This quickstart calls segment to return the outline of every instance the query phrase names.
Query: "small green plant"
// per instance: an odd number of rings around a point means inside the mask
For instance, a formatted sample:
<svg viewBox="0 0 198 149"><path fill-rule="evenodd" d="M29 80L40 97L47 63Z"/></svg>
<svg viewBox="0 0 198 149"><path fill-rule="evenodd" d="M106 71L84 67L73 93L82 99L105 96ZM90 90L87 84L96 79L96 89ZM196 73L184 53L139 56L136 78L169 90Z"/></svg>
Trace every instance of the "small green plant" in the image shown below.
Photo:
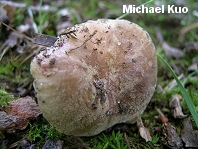
<svg viewBox="0 0 198 149"><path fill-rule="evenodd" d="M13 25L14 23L16 27L17 26L21 24L21 23L24 19L24 10L22 9L16 9L16 12L14 17L13 18Z"/></svg>
<svg viewBox="0 0 198 149"><path fill-rule="evenodd" d="M5 64L0 64L0 69L1 67L0 72L0 74L4 75L3 74L9 75L7 74L13 74L14 69L19 65L18 62L8 62Z"/></svg>
<svg viewBox="0 0 198 149"><path fill-rule="evenodd" d="M31 142L36 144L36 148L39 148L37 149L41 148L44 143L45 139L45 134L44 136L45 130L44 126L45 127L43 124L28 124L30 125L30 129L28 133L28 134L25 135L25 138L28 138Z"/></svg>
<svg viewBox="0 0 198 149"><path fill-rule="evenodd" d="M43 145L45 140L50 138L54 139L55 138L62 138L63 136L63 134L59 133L56 129L51 126L46 122L40 122L42 123L30 124L29 123L30 127L29 129L30 129L28 133L25 137L27 137L31 142L36 143L36 147L39 148Z"/></svg>
<svg viewBox="0 0 198 149"><path fill-rule="evenodd" d="M50 138L54 139L55 138L62 138L63 136L63 134L62 134L55 129L54 127L50 126L46 128L47 134L47 139Z"/></svg>
<svg viewBox="0 0 198 149"><path fill-rule="evenodd" d="M119 131L116 133L113 131L111 136L108 136L104 134L103 133L102 137L99 137L101 143L98 144L96 148L97 149L127 149L128 147L125 142L124 139L123 134Z"/></svg>
<svg viewBox="0 0 198 149"><path fill-rule="evenodd" d="M29 15L32 21L33 27L35 32L38 33L42 34L43 30L42 32L42 29L44 22L46 19L45 19L48 14L49 13L43 13L42 10L42 0L40 0L39 6L40 6L38 19L35 19L34 18L32 11L29 7L27 10ZM37 23L34 21L37 20L38 24L37 26Z"/></svg>
<svg viewBox="0 0 198 149"><path fill-rule="evenodd" d="M34 142L34 141L39 140L39 142L44 142L44 137L43 136L45 132L45 126L41 124L36 124L34 125L30 124L30 129L28 135L27 134L28 139Z"/></svg>
<svg viewBox="0 0 198 149"><path fill-rule="evenodd" d="M156 136L155 134L152 138L152 141L147 143L150 145L148 146L154 147L155 145L155 143L156 145L159 140L159 137L157 133Z"/></svg>
<svg viewBox="0 0 198 149"><path fill-rule="evenodd" d="M3 107L7 107L9 102L15 100L15 98L7 92L5 90L1 89L0 90L0 105Z"/></svg>

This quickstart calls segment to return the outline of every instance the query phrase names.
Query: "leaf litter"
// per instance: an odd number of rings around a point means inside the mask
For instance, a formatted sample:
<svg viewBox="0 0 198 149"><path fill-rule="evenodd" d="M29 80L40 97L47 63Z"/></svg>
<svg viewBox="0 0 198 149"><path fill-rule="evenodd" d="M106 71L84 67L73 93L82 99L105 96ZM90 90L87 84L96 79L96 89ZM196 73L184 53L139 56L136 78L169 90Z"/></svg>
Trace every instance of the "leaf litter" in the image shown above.
<svg viewBox="0 0 198 149"><path fill-rule="evenodd" d="M197 148L198 148L198 131L193 129L192 124L189 117L187 118L183 121L183 129L181 131L181 137L185 144L185 148L186 147L190 148L188 147Z"/></svg>
<svg viewBox="0 0 198 149"><path fill-rule="evenodd" d="M162 133L165 137L166 146L173 148L193 147L196 148L198 147L197 142L198 138L197 131L193 129L190 118L184 118L187 116L182 112L181 98L173 95L171 99L170 107L171 107L169 112L165 114L162 113L161 109L158 108L157 112L159 113L158 120L157 124L160 129L163 129ZM12 103L6 108L1 108L0 115L0 128L2 131L6 131L14 133L15 130L26 129L29 121L37 118L39 114L38 106L33 99L26 99L32 97L26 97L22 100L21 98L17 103ZM179 37L182 41L183 48L180 46L169 43L164 37L161 32L156 30L157 37L160 42L165 54L168 58L172 58L176 59L182 63L182 59L189 52L193 52L197 53L198 45L196 41L185 41L188 33L197 28L198 27L190 28L185 28L184 26L181 30ZM32 47L32 43L24 37L14 32L7 28L3 28L3 34L0 35L0 39L6 39L1 46L0 54L2 62L6 59L3 58L10 55L8 54L15 50L19 54L30 55L28 52L32 52L30 58L37 53ZM74 8L68 16L65 12L69 10L66 7L62 13L60 10L61 19L58 24L56 29L58 34L60 32L66 27L69 27L73 25L70 15L75 15L78 21L82 22L83 18L79 11ZM3 19L0 20L6 20L6 24L11 23L13 19L13 15L16 11L17 8L23 9L27 7L27 5L22 3L17 3L10 1L9 2L10 9L8 6L4 7L6 5L1 5L1 11L3 15ZM24 32L24 34L29 35L28 31L32 29L31 23L26 23L17 27L16 27L20 32ZM196 54L192 61L191 66L187 66L189 72L196 71L198 70L198 66ZM56 144L59 144L56 139L49 139L47 142L47 139L43 147L52 147ZM26 144L25 148L33 148L36 146L32 142L28 141L23 138L19 143ZM44 11L58 12L56 11L60 9L57 7L53 7L45 5L42 7ZM127 140L134 143L134 140L131 141L131 137L137 130L133 130L133 124L130 128L130 135L128 130L125 131L128 133ZM180 134L178 133L180 128L176 125L174 126L175 122L183 120L183 127ZM8 141L4 140L0 140L0 149L7 145L10 140L8 138ZM35 12L38 12L40 8L39 5L29 7ZM177 69L177 74L180 74L181 70L177 63L174 68ZM169 88L169 92L177 86L175 84ZM78 144L78 149L85 142L81 140L82 142ZM186 74L182 72L181 79L185 78ZM32 92L27 92L28 95L35 96ZM73 138L69 141L74 142L76 141L81 142ZM173 113L173 117L170 117L170 111ZM162 123L164 127L161 127L158 122ZM25 40L26 46L22 46ZM165 79L169 79L168 82L171 82L169 77ZM142 134L147 134L144 130ZM4 27L1 23L0 28ZM0 81L2 80L2 76L0 76ZM9 9L12 13L8 13ZM64 4L60 1L62 6ZM195 75L195 82L197 78ZM145 125L143 128L147 129ZM21 88L18 85L17 88ZM150 136L153 136L152 132ZM29 108L29 104L31 105Z"/></svg>
<svg viewBox="0 0 198 149"><path fill-rule="evenodd" d="M41 113L39 108L35 101L30 97L28 96L26 97L20 98L16 100L9 102L8 107L4 108L4 110L2 111L0 111L0 131L13 131L17 129L18 129L22 130L26 128L29 122L29 120L37 118Z"/></svg>

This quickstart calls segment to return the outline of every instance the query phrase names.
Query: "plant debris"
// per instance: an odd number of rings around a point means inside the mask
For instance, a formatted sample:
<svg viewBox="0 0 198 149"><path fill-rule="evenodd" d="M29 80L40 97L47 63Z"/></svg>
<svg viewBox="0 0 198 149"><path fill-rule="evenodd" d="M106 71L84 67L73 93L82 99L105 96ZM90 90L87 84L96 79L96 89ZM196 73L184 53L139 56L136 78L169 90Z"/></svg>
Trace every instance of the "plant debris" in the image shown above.
<svg viewBox="0 0 198 149"><path fill-rule="evenodd" d="M137 126L138 126L141 137L145 139L146 142L151 141L152 141L152 140L149 130L146 128L145 128L141 118L140 116L137 121Z"/></svg>
<svg viewBox="0 0 198 149"><path fill-rule="evenodd" d="M56 42L58 38L53 36L46 35L42 34L39 34L35 33L34 42L35 44L39 44L40 45L49 47L53 46L55 42Z"/></svg>
<svg viewBox="0 0 198 149"><path fill-rule="evenodd" d="M33 119L37 117L41 114L40 110L37 104L36 103L31 97L27 96L27 97L16 99L18 100L11 101L5 109L5 110L0 112L0 130L2 131L19 129L22 130L26 128L30 119Z"/></svg>
<svg viewBox="0 0 198 149"><path fill-rule="evenodd" d="M193 64L188 67L188 71L197 71L198 69L198 58L193 58L192 62Z"/></svg>
<svg viewBox="0 0 198 149"><path fill-rule="evenodd" d="M163 133L165 137L166 141L166 145L170 147L170 148L177 149L181 149L183 146L182 141L176 131L176 128L171 125L172 124L166 123L163 125Z"/></svg>
<svg viewBox="0 0 198 149"><path fill-rule="evenodd" d="M170 100L169 107L170 105L171 111L172 113L174 118L183 118L187 116L183 114L182 109L180 102L181 98L182 99L181 95L175 94L174 96L173 94Z"/></svg>
<svg viewBox="0 0 198 149"><path fill-rule="evenodd" d="M162 34L158 28L156 28L156 35L161 44L163 49L164 49L165 54L168 56L173 57L178 59L184 56L185 52L184 52L181 50L175 47L170 46L164 39L162 35Z"/></svg>
<svg viewBox="0 0 198 149"><path fill-rule="evenodd" d="M173 148L171 149L184 148L198 148L198 133L195 121L189 121L192 117L186 104L187 103L175 94L180 94L178 85L163 63L158 60L158 79L157 88L153 97L146 110L142 115L144 125L141 134L135 124L118 124L110 128L98 135L91 137L76 137L61 134L44 119L40 112L36 103L32 98L36 98L35 92L32 85L33 79L29 72L30 68L30 62L34 55L38 53L44 47L35 44L33 39L36 31L41 34L55 38L62 36L68 28L80 23L101 18L115 19L121 16L122 11L123 1L116 0L112 2L103 0L100 1L94 0L89 3L84 4L84 1L70 1L59 0L55 1L43 0L30 1L26 0L21 1L5 0L0 0L0 101L0 149L9 149L13 148L30 149L54 148L77 149L134 149L150 148L158 149ZM195 0L188 1L182 0L177 0L167 1L155 0L145 6L158 7L165 6L165 13L160 13L138 14L134 13L122 18L136 23L147 30L154 42L157 50L157 54L163 57L171 66L188 93L192 98L196 111L198 111L198 42L197 38L198 32L197 14L198 6ZM188 7L188 13L167 13L166 7L174 4L174 9L177 7ZM151 134L152 141L147 142L141 137L142 133L147 135L147 128ZM126 0L126 4L129 4L137 6L142 5L144 0L134 1ZM82 42L82 47L87 48L85 45L90 41L96 37L94 31L92 36L84 37L87 42ZM52 46L54 41L47 43L44 36L41 45ZM20 97L26 98L14 105L12 101ZM134 65L141 59L131 59ZM50 64L57 64L57 60L51 59ZM99 44L102 38L95 41ZM95 48L93 52L99 52ZM131 46L136 46L132 42Z"/></svg>
<svg viewBox="0 0 198 149"><path fill-rule="evenodd" d="M183 128L181 132L181 137L182 139L185 143L185 147L191 147L198 148L198 131L194 130L193 129L192 124L189 117L187 118L183 121Z"/></svg>
<svg viewBox="0 0 198 149"><path fill-rule="evenodd" d="M0 131L10 130L8 131L11 132L13 131L13 133L15 129L19 129L22 130L26 128L28 123L26 122L21 118L17 116L9 115L6 114L6 112L0 111Z"/></svg>
<svg viewBox="0 0 198 149"><path fill-rule="evenodd" d="M163 124L168 122L168 118L164 115L160 109L158 107L157 111L159 116L155 117Z"/></svg>
<svg viewBox="0 0 198 149"><path fill-rule="evenodd" d="M44 149L62 149L63 147L63 143L65 143L61 140L57 139L48 139L45 143L43 147L41 148Z"/></svg>

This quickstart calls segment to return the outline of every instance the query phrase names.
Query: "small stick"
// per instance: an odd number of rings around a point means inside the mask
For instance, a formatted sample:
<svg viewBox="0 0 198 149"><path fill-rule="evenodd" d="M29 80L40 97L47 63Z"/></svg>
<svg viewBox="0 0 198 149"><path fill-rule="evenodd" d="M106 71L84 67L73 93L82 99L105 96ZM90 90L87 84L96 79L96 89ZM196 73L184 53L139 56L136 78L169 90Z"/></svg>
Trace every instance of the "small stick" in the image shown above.
<svg viewBox="0 0 198 149"><path fill-rule="evenodd" d="M7 27L15 32L16 32L25 38L30 41L33 41L33 39L27 36L16 30L11 27L0 20L1 23Z"/></svg>
<svg viewBox="0 0 198 149"><path fill-rule="evenodd" d="M128 141L128 137L125 131L124 136L124 138L127 145L128 145L128 149L131 149L129 139Z"/></svg>
<svg viewBox="0 0 198 149"><path fill-rule="evenodd" d="M81 47L94 36L97 32L97 30L95 30L83 43L79 46L75 48L70 50L70 51L75 50Z"/></svg>

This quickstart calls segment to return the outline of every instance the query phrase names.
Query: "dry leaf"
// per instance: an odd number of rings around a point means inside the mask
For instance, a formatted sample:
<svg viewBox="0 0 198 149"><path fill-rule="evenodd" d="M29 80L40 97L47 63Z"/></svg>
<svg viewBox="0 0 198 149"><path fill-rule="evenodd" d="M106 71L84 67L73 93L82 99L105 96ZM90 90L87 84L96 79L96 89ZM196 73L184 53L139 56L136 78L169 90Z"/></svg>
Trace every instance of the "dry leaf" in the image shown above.
<svg viewBox="0 0 198 149"><path fill-rule="evenodd" d="M22 130L26 128L30 119L33 119L39 116L41 113L39 108L35 101L30 97L27 96L27 97L16 99L18 100L12 101L10 102L8 106L5 110L0 112L0 131L4 131L6 130L13 131L17 129L18 129Z"/></svg>
<svg viewBox="0 0 198 149"><path fill-rule="evenodd" d="M182 141L179 136L176 132L176 130L171 124L167 123L166 122L163 126L163 133L166 139L166 145L167 145L171 148L177 149L181 149L183 146Z"/></svg>
<svg viewBox="0 0 198 149"><path fill-rule="evenodd" d="M150 133L148 129L144 127L140 127L139 130L141 137L145 139L146 142L151 141L152 141L152 139L150 135Z"/></svg>
<svg viewBox="0 0 198 149"><path fill-rule="evenodd" d="M188 71L197 71L198 69L198 58L193 58L192 62L193 60L193 64L192 65L188 67Z"/></svg>
<svg viewBox="0 0 198 149"><path fill-rule="evenodd" d="M28 124L29 123L25 120L17 116L9 115L5 114L7 113L3 111L0 111L0 131L10 130L9 131L11 132L15 130L15 129L19 129L21 130L25 128L26 128L26 127Z"/></svg>
<svg viewBox="0 0 198 149"><path fill-rule="evenodd" d="M60 16L58 23L56 27L57 33L59 35L64 32L66 28L73 26L71 16L70 18L71 14L70 12L67 8L63 8L65 9L62 9L57 12Z"/></svg>
<svg viewBox="0 0 198 149"><path fill-rule="evenodd" d="M0 1L0 19L3 20L6 18L10 20L11 19L13 19L13 17L15 14L15 12L16 8L11 6L7 4L2 4Z"/></svg>
<svg viewBox="0 0 198 149"><path fill-rule="evenodd" d="M198 53L198 42L194 41L187 41L185 44L185 50L188 51L192 51Z"/></svg>
<svg viewBox="0 0 198 149"><path fill-rule="evenodd" d="M178 85L175 79L174 78L171 82L170 81L166 87L168 91L171 91L174 87L178 86ZM178 77L178 78L181 82L185 77L184 74L180 74Z"/></svg>
<svg viewBox="0 0 198 149"><path fill-rule="evenodd" d="M197 71L198 69L198 63L194 63L188 67L188 71Z"/></svg>
<svg viewBox="0 0 198 149"><path fill-rule="evenodd" d="M198 28L198 22L191 24L190 25L185 27L180 30L179 41L182 42L184 41L184 38L187 33L192 30Z"/></svg>
<svg viewBox="0 0 198 149"><path fill-rule="evenodd" d="M172 57L177 58L177 59L184 56L185 52L177 48L171 46L165 41L161 32L159 29L159 28L154 29L156 30L156 35L158 39L162 45L162 47L164 50L166 55Z"/></svg>
<svg viewBox="0 0 198 149"><path fill-rule="evenodd" d="M24 119L29 119L38 117L41 113L39 108L35 101L30 97L28 96L26 97L20 98L9 103L8 108L5 109L7 110L5 110L7 114L15 116L18 116Z"/></svg>
<svg viewBox="0 0 198 149"><path fill-rule="evenodd" d="M173 94L170 100L169 107L170 105L171 111L172 113L174 118L183 118L187 116L183 114L182 109L180 102L181 98L182 99L181 95L175 94L174 96Z"/></svg>
<svg viewBox="0 0 198 149"><path fill-rule="evenodd" d="M191 118L186 118L183 122L183 126L184 126L181 132L181 137L182 139L185 143L185 147L191 147L198 148L198 132L194 130L193 131L192 125L190 119Z"/></svg>
<svg viewBox="0 0 198 149"><path fill-rule="evenodd" d="M56 42L58 38L56 37L43 34L39 34L35 33L34 42L36 44L49 47L53 46L55 42Z"/></svg>
<svg viewBox="0 0 198 149"><path fill-rule="evenodd" d="M140 135L141 137L145 139L146 142L151 141L152 141L152 139L150 135L150 133L148 129L144 127L141 117L139 117L137 121L137 125L139 129Z"/></svg>
<svg viewBox="0 0 198 149"><path fill-rule="evenodd" d="M48 139L45 143L43 147L41 148L44 149L62 149L63 147L63 143L65 143L61 140L57 139Z"/></svg>
<svg viewBox="0 0 198 149"><path fill-rule="evenodd" d="M185 53L179 49L171 46L166 42L164 41L163 40L162 47L164 50L166 55L172 57L177 58L177 59L184 56Z"/></svg>

